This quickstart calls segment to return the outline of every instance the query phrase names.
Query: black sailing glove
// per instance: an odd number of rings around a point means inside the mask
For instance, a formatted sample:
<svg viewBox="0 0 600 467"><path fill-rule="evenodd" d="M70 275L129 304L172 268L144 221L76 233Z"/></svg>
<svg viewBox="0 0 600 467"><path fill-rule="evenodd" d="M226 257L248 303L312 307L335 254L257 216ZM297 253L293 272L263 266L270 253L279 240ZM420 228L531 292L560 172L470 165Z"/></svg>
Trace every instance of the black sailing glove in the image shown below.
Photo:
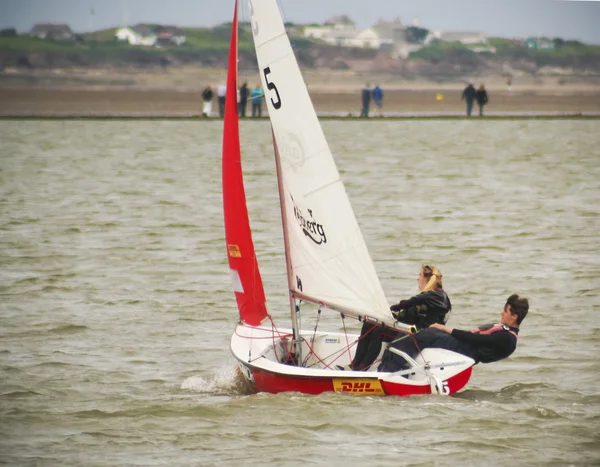
<svg viewBox="0 0 600 467"><path fill-rule="evenodd" d="M402 309L398 310L396 310L392 311L392 315L396 321L405 321L406 315L406 310Z"/></svg>
<svg viewBox="0 0 600 467"><path fill-rule="evenodd" d="M392 312L393 317L398 321L401 320L404 315L404 309L406 306L406 302L407 301L403 300L396 304L395 304L389 307Z"/></svg>

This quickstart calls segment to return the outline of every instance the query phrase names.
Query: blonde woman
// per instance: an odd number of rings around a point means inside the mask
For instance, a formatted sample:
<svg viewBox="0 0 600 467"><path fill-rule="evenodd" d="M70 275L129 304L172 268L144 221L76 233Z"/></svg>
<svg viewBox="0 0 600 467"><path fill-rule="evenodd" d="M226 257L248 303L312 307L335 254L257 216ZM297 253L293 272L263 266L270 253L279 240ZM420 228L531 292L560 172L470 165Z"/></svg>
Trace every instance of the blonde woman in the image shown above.
<svg viewBox="0 0 600 467"><path fill-rule="evenodd" d="M442 274L435 265L423 264L417 282L420 293L415 296L391 306L392 313L395 319L404 323L414 325L420 330L429 327L432 323L445 324L451 309L451 302L442 286ZM353 360L350 365L350 369L357 371L366 371L376 360L382 348L382 342L390 342L402 335L398 330L381 325L364 322Z"/></svg>
<svg viewBox="0 0 600 467"><path fill-rule="evenodd" d="M451 310L451 304L449 298L443 289L441 272L433 265L423 264L417 280L418 286L421 293L407 300L403 300L396 304L391 306L390 309L395 319L404 323L416 325L419 328L425 328L434 323L445 324L448 318L448 314Z"/></svg>

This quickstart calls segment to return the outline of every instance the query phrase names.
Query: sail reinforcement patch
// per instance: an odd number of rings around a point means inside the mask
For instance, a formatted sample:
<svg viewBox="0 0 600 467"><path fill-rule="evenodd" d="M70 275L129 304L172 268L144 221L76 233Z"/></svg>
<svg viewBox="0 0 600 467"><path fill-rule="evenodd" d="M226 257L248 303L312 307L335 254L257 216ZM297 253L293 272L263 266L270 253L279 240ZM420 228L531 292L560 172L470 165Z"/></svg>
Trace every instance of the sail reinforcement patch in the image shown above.
<svg viewBox="0 0 600 467"><path fill-rule="evenodd" d="M243 285L242 284L238 271L233 269L230 269L231 277L232 284L234 292L240 293L244 293Z"/></svg>

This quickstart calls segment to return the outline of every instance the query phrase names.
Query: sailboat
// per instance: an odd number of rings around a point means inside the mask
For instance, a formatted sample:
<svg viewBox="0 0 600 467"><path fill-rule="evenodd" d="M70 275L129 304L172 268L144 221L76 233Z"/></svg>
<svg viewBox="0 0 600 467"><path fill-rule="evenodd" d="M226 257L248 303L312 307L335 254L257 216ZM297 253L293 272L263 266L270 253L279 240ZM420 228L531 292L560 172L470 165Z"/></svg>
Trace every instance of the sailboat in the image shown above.
<svg viewBox="0 0 600 467"><path fill-rule="evenodd" d="M265 293L253 242L244 188L236 95L237 81L238 4L235 0L229 57L222 157L224 214L226 249L239 315L231 340L231 350L244 376L258 392L275 393L293 391L308 394L338 392L361 395L381 395L452 394L463 388L470 378L474 360L443 349L425 349L416 357L400 353L408 363L409 369L392 373L378 372L375 364L369 371L342 371L350 363L360 336L346 331L346 318L394 327L411 338L411 327L394 321L377 274L335 163L320 125L287 35L277 0L247 0L259 70L271 125L280 203L287 273L290 320L289 328L278 328L267 308ZM340 315L341 325L330 331L317 329L321 312ZM315 325L308 329L300 329L302 310L307 307L314 312Z"/></svg>

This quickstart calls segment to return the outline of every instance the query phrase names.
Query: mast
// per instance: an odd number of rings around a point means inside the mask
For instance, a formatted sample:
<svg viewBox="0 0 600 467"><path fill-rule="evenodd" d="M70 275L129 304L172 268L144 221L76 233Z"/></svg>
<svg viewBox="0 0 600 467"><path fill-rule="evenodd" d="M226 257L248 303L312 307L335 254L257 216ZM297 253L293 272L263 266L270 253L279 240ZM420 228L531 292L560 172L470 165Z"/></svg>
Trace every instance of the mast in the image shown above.
<svg viewBox="0 0 600 467"><path fill-rule="evenodd" d="M299 333L298 314L296 310L295 298L293 297L294 283L293 270L289 250L289 241L287 229L285 202L285 195L282 182L283 178L281 167L279 152L274 132L273 137L276 167L282 224L286 265L286 269L288 281L288 292L290 307L290 314L293 334L292 343L297 364L302 361L302 345Z"/></svg>

